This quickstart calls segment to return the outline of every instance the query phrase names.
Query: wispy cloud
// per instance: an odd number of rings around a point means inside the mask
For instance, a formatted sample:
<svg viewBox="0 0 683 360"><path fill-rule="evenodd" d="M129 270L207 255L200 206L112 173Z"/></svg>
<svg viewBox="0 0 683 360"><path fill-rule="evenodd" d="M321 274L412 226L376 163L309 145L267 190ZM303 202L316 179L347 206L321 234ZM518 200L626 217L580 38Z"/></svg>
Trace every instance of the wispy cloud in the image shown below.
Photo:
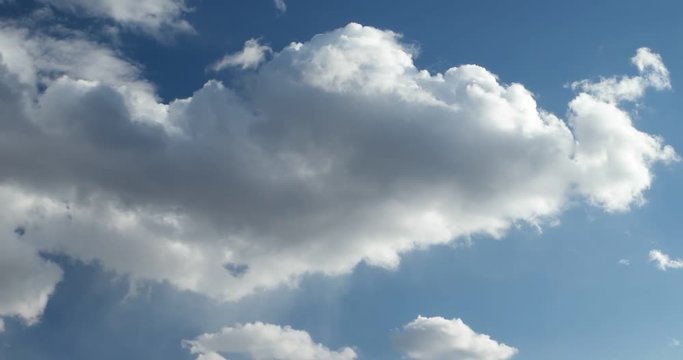
<svg viewBox="0 0 683 360"><path fill-rule="evenodd" d="M683 268L683 259L671 259L669 255L666 254L659 250L654 249L650 251L649 255L650 261L655 262L656 266L660 269L664 271L668 269L678 269Z"/></svg>
<svg viewBox="0 0 683 360"><path fill-rule="evenodd" d="M109 19L122 26L130 29L139 30L158 37L164 38L175 32L194 32L192 27L183 17L189 10L185 0L100 0L96 1L88 0L39 0L62 10L81 16L85 16Z"/></svg>
<svg viewBox="0 0 683 360"><path fill-rule="evenodd" d="M287 5L284 0L274 0L274 3L277 9L282 12L286 12L287 10Z"/></svg>
<svg viewBox="0 0 683 360"><path fill-rule="evenodd" d="M248 69L255 68L265 61L268 54L272 53L272 49L268 46L260 44L259 39L250 39L245 42L243 49L235 53L226 55L209 68L214 71L219 71L229 67L238 67L242 69Z"/></svg>

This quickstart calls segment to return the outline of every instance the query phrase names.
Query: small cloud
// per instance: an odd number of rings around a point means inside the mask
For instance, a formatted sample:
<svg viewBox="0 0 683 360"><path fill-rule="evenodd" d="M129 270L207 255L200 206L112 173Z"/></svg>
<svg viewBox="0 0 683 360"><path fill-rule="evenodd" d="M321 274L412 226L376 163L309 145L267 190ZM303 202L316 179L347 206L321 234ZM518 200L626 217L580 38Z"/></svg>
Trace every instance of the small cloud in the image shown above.
<svg viewBox="0 0 683 360"><path fill-rule="evenodd" d="M231 54L225 56L210 67L211 70L216 71L220 71L229 67L239 67L244 70L247 69L257 68L260 64L264 62L268 54L272 53L272 49L268 46L260 44L258 39L251 39L246 41L244 47L241 51Z"/></svg>
<svg viewBox="0 0 683 360"><path fill-rule="evenodd" d="M196 360L226 360L220 353L230 353L245 359L272 359L291 360L308 359L355 360L358 356L351 347L345 347L335 351L320 343L316 343L306 331L294 329L288 326L282 326L256 322L243 325L239 324L232 327L225 327L217 333L205 333L192 340L185 340L181 343L193 354L197 355Z"/></svg>
<svg viewBox="0 0 683 360"><path fill-rule="evenodd" d="M0 333L4 332L5 331L5 327L4 320L0 318Z"/></svg>
<svg viewBox="0 0 683 360"><path fill-rule="evenodd" d="M673 338L671 338L669 342L669 345L672 347L679 347L681 345L681 341L677 339Z"/></svg>
<svg viewBox="0 0 683 360"><path fill-rule="evenodd" d="M650 250L649 257L650 261L655 262L657 267L661 270L665 271L668 269L678 269L683 268L683 259L671 259L669 255L666 254L659 250Z"/></svg>
<svg viewBox="0 0 683 360"><path fill-rule="evenodd" d="M618 262L618 264L625 266L630 266L631 264L629 259L620 259Z"/></svg>
<svg viewBox="0 0 683 360"><path fill-rule="evenodd" d="M478 333L473 330L460 319L446 319L442 317L428 317L418 316L418 318L407 324L394 335L395 345L404 354L404 358L414 360L462 359L475 360L508 360L512 358L518 353L518 349L493 340L489 335Z"/></svg>
<svg viewBox="0 0 683 360"><path fill-rule="evenodd" d="M284 0L274 0L274 3L276 7L279 11L284 13L285 12L287 11L287 6Z"/></svg>

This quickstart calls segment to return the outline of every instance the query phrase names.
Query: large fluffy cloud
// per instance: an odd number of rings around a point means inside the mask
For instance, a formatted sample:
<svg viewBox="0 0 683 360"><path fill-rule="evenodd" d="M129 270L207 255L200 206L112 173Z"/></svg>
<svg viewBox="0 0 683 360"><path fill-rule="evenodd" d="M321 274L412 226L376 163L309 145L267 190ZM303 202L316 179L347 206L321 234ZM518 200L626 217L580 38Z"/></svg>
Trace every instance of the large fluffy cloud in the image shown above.
<svg viewBox="0 0 683 360"><path fill-rule="evenodd" d="M19 224L27 228L21 242L34 251L61 253L86 261L96 260L106 267L138 279L165 280L181 289L196 291L221 300L236 300L257 290L295 283L302 274L315 272L333 275L348 272L360 262L390 268L398 266L401 253L478 234L500 237L515 223L541 224L559 214L570 199L584 199L611 212L642 203L643 193L651 184L653 163L675 160L675 152L658 138L636 129L622 102L638 100L647 87L668 88L668 74L658 55L641 48L634 59L639 72L635 77L575 85L580 92L570 103L567 122L539 108L532 94L520 84L505 84L485 68L467 64L436 75L415 67L412 53L393 32L352 24L301 43L294 43L275 54L235 90L212 80L190 97L163 104L156 99L152 85L139 78L138 69L110 50L75 35L59 39L7 26L0 27L0 167L0 192L9 199L0 210L0 226L8 234ZM641 90L621 90L623 80Z"/></svg>
<svg viewBox="0 0 683 360"><path fill-rule="evenodd" d="M398 349L403 352L408 359L421 360L439 360L443 359L458 360L504 360L511 359L518 351L514 348L497 342L491 339L488 335L476 333L460 319L447 319L440 317L420 317L407 324L394 336Z"/></svg>
<svg viewBox="0 0 683 360"><path fill-rule="evenodd" d="M197 360L226 360L221 354L238 354L251 360L352 360L357 358L353 349L347 347L336 351L331 350L324 346L313 341L307 332L286 327L257 322L233 327L226 327L217 333L209 333L201 335L194 340L184 342L192 353L197 355Z"/></svg>

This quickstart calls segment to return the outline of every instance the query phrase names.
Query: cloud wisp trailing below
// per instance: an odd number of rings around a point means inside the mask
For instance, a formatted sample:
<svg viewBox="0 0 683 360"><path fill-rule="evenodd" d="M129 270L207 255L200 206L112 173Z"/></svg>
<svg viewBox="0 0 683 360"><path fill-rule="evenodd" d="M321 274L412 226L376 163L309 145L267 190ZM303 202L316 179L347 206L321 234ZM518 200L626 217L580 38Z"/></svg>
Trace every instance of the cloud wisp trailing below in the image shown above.
<svg viewBox="0 0 683 360"><path fill-rule="evenodd" d="M39 258L38 252L63 254L85 261L99 261L105 268L130 275L133 280L162 281L221 300L238 300L257 291L295 284L305 273L346 274L361 262L390 269L398 266L402 253L479 234L500 238L513 224L528 223L540 226L560 215L570 201L583 199L608 211L624 211L641 202L653 178L652 165L677 160L677 154L658 137L635 129L630 114L620 107L624 101L638 101L647 88L667 89L669 76L659 56L644 47L632 59L638 71L624 92L620 81L580 82L566 121L540 108L531 93L522 84L506 84L481 66L463 65L435 75L415 67L412 53L395 32L352 24L281 49L245 79L246 87L235 90L212 80L188 98L165 103L158 101L153 85L141 78L139 69L104 46L75 35L57 39L6 24L0 27L0 167L0 198L4 199L0 222L0 242L26 256L42 286L26 291L48 295L61 275L58 267ZM8 271L0 279L0 316L17 315L29 321L41 314L43 301L25 312L10 307L25 294L11 287L21 272ZM13 230L19 225L26 229L19 242Z"/></svg>

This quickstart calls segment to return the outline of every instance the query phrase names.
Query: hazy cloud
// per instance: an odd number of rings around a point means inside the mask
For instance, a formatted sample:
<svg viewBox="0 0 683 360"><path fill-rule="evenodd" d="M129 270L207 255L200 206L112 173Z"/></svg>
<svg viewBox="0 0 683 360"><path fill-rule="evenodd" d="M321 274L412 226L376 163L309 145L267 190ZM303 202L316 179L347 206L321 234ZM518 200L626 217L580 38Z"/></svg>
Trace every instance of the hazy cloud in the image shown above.
<svg viewBox="0 0 683 360"><path fill-rule="evenodd" d="M282 12L286 12L287 8L287 4L286 6L285 0L274 0L274 3L277 9Z"/></svg>
<svg viewBox="0 0 683 360"><path fill-rule="evenodd" d="M185 0L57 0L39 0L57 8L80 16L84 15L109 19L123 26L144 31L156 36L165 36L163 32L171 31L175 32L192 31L191 25L181 17L189 10Z"/></svg>

